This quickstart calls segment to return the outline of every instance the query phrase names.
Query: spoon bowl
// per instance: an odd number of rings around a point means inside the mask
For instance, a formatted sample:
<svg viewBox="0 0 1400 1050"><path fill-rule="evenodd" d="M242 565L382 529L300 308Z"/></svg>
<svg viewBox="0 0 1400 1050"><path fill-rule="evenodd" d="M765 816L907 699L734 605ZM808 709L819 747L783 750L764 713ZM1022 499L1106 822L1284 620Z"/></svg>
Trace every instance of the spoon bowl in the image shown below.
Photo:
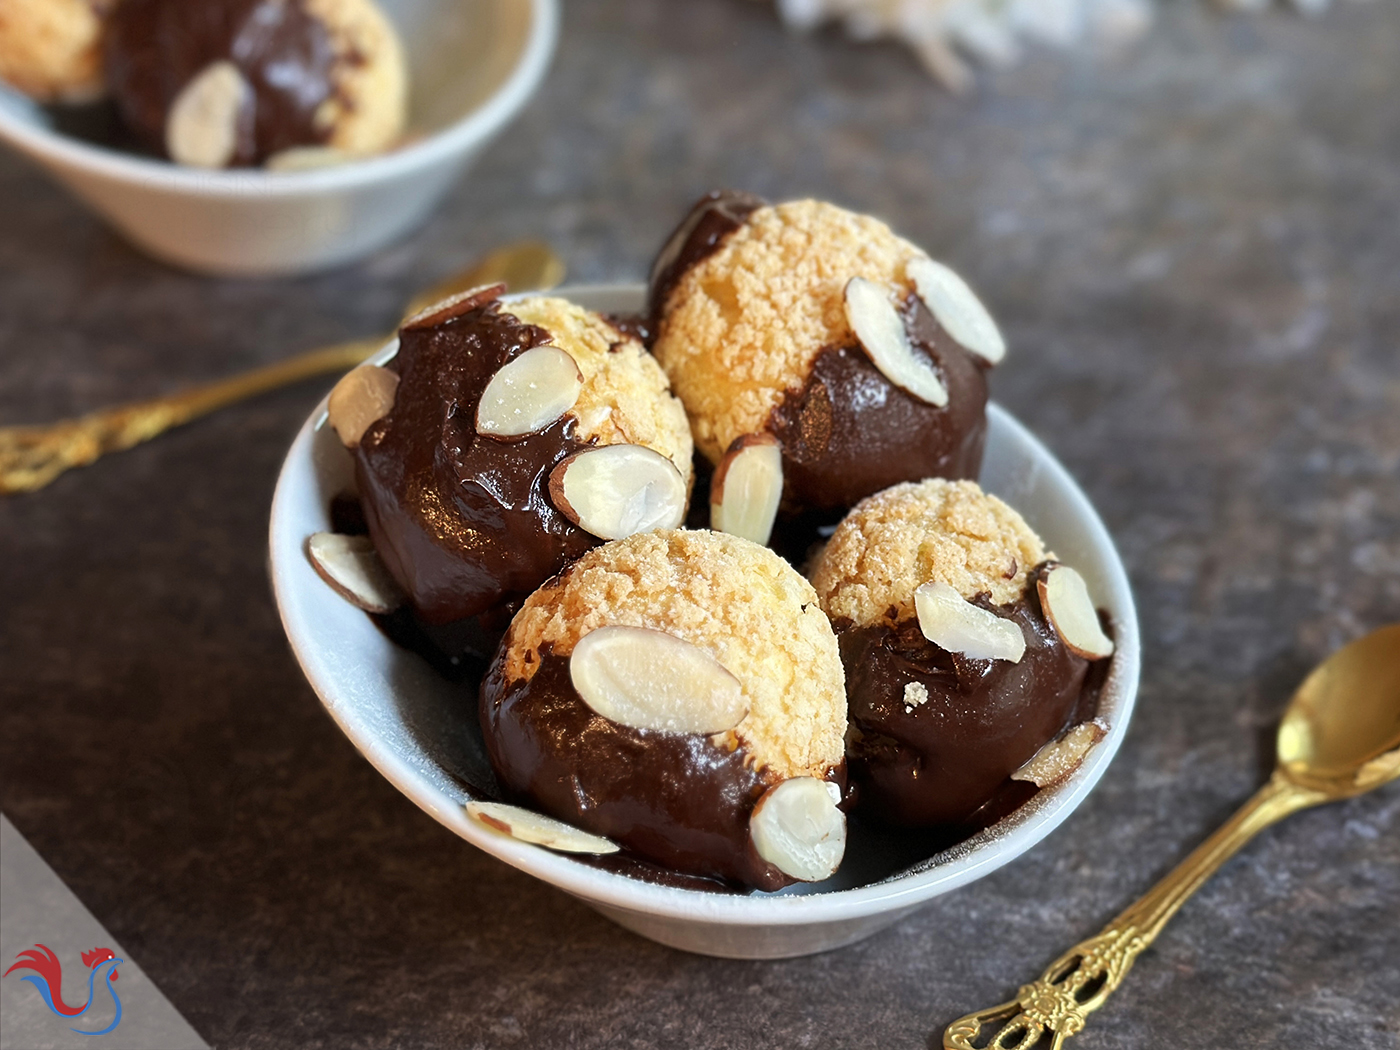
<svg viewBox="0 0 1400 1050"><path fill-rule="evenodd" d="M1153 888L1113 919L1101 933L1074 946L1053 962L1038 980L1021 988L1016 998L956 1020L943 1031L944 1050L1029 1050L1047 1040L1053 1050L1084 1028L1088 1015L1102 1005L1184 902L1228 859L1260 831L1302 809L1359 795L1400 777L1400 626L1399 622L1378 629L1337 651L1310 673L1296 691L1283 718L1277 738L1277 766L1270 780L1242 807Z"/></svg>
<svg viewBox="0 0 1400 1050"><path fill-rule="evenodd" d="M1281 723L1277 739L1277 768L1294 783L1342 799L1365 791L1400 772L1400 751L1386 761L1386 753L1400 750L1400 623L1381 628L1337 651L1310 673L1297 690Z"/></svg>

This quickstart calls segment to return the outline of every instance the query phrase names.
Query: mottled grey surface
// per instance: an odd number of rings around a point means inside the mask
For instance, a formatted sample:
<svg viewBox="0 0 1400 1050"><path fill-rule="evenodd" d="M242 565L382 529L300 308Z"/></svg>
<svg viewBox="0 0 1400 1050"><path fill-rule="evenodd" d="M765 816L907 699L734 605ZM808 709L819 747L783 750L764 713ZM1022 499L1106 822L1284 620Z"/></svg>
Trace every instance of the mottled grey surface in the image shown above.
<svg viewBox="0 0 1400 1050"><path fill-rule="evenodd" d="M1138 593L1147 651L1139 711L1118 761L1079 812L1027 857L861 945L825 956L770 964L701 959L651 945L454 838L396 793L341 737L303 682L284 642L265 580L264 532L281 452L325 385L312 383L242 406L0 506L1 807L208 1041L220 1047L923 1047L955 1015L1000 1001L1162 874L1263 779L1275 720L1303 671L1337 645L1400 614L1400 3L1343 6L1313 25L1288 17L1222 21L1178 4L1143 48L1120 60L1037 58L956 101L931 86L899 48L785 36L765 7L736 0L568 0L564 43L549 85L428 230L350 271L292 282L215 282L175 273L138 256L19 158L0 154L0 421L36 421L168 389L388 325L409 293L506 238L546 236L581 280L636 279L665 230L699 191L726 183L781 197L813 192L879 214L971 276L1001 318L1014 348L993 393L1053 446L1093 497L1120 545ZM1075 1045L1085 1047L1396 1047L1400 1040L1400 789L1302 815L1267 833L1194 898Z"/></svg>

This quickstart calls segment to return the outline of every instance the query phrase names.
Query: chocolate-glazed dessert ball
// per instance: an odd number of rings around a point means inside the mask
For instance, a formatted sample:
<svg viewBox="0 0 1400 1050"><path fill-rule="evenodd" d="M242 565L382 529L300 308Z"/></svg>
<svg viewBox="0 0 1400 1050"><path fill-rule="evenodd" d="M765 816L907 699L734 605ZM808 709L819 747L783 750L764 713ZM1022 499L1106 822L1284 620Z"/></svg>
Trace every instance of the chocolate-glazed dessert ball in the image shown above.
<svg viewBox="0 0 1400 1050"><path fill-rule="evenodd" d="M330 421L353 454L364 517L376 550L423 620L435 625L467 618L522 599L571 560L604 540L656 527L674 527L684 518L693 449L683 407L669 392L665 376L643 347L592 312L557 298L528 297L504 305L498 298L502 285L461 296L404 323L397 353L384 367L362 366L341 379L330 399Z"/></svg>
<svg viewBox="0 0 1400 1050"><path fill-rule="evenodd" d="M745 194L721 193L702 199L664 248L653 270L651 298L656 333L654 351L690 414L697 448L713 463L751 443L754 435L772 435L781 450L782 509L842 511L867 495L898 482L926 477L974 477L980 466L985 434L986 370L1005 350L994 324L964 283L878 220L810 199L771 206Z"/></svg>
<svg viewBox="0 0 1400 1050"><path fill-rule="evenodd" d="M102 95L101 43L103 19L115 0L3 0L0 4L0 79L41 102L85 102Z"/></svg>
<svg viewBox="0 0 1400 1050"><path fill-rule="evenodd" d="M844 853L845 821L837 806L844 777L845 694L836 640L809 584L773 552L740 538L703 530L659 530L598 547L528 598L510 626L481 689L481 719L493 767L506 790L523 803L623 846L672 870L770 889L832 874Z"/></svg>
<svg viewBox="0 0 1400 1050"><path fill-rule="evenodd" d="M372 0L123 0L111 16L105 43L105 64L109 86L125 124L150 147L181 163L214 168L257 165L294 166L379 152L400 135L405 120L407 80L401 44L392 25Z"/></svg>
<svg viewBox="0 0 1400 1050"><path fill-rule="evenodd" d="M1067 725L1080 698L1090 657L1112 652L1076 572L1058 564L1018 513L971 482L934 480L893 487L862 502L841 522L814 569L813 584L837 632L846 670L851 729L847 743L851 775L859 788L859 812L878 821L910 827L964 822ZM1043 600L1048 582L1054 607Z"/></svg>

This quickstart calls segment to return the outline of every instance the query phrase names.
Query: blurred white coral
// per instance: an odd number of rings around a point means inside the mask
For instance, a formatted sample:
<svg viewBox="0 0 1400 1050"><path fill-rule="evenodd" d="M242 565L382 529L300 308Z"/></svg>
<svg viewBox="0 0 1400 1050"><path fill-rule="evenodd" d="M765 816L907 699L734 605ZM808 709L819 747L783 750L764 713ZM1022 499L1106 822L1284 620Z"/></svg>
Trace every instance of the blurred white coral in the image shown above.
<svg viewBox="0 0 1400 1050"><path fill-rule="evenodd" d="M973 74L963 55L987 65L1005 65L1018 58L1023 42L1038 41L1064 47L1084 42L1113 46L1128 43L1142 35L1151 25L1157 0L776 0L783 21L796 29L807 29L838 19L853 38L860 40L891 37L912 47L929 72L954 92L968 88ZM1261 10L1273 0L1215 0L1217 6L1229 10ZM1292 6L1304 14L1315 14L1326 8L1331 0L1291 0Z"/></svg>

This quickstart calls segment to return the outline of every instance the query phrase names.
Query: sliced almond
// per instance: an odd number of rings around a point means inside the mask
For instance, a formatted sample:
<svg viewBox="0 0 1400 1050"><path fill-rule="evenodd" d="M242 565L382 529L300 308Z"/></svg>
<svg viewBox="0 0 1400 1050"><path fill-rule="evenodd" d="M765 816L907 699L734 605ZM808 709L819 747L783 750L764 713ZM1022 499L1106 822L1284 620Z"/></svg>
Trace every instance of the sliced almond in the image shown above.
<svg viewBox="0 0 1400 1050"><path fill-rule="evenodd" d="M965 281L949 267L925 256L906 264L906 273L913 282L918 296L942 326L960 345L995 365L1004 358L1006 350L1004 338L990 313Z"/></svg>
<svg viewBox="0 0 1400 1050"><path fill-rule="evenodd" d="M521 841L568 853L607 854L618 852L620 847L610 840L581 830L565 823L524 808L503 803L480 801L468 801L464 807L471 818L492 829Z"/></svg>
<svg viewBox="0 0 1400 1050"><path fill-rule="evenodd" d="M574 359L566 351L554 346L538 346L525 351L498 370L488 383L478 404L476 426L478 433L501 439L521 437L541 430L553 423L576 404L583 382L583 377Z"/></svg>
<svg viewBox="0 0 1400 1050"><path fill-rule="evenodd" d="M999 659L1017 663L1024 655L1026 643L1020 626L964 599L954 588L942 581L929 581L915 590L915 605L921 631L927 639L946 650L963 654L973 659Z"/></svg>
<svg viewBox="0 0 1400 1050"><path fill-rule="evenodd" d="M595 712L612 721L635 728L675 733L716 734L734 728L748 715L748 705L739 682L711 653L676 636L650 629L626 626L607 626L593 630L578 641L570 658L571 681L582 699Z"/></svg>
<svg viewBox="0 0 1400 1050"><path fill-rule="evenodd" d="M328 398L328 420L345 446L349 448L356 448L368 427L389 413L393 406L400 378L397 373L376 365L361 365L349 372L338 381Z"/></svg>
<svg viewBox="0 0 1400 1050"><path fill-rule="evenodd" d="M1084 579L1077 571L1067 565L1054 565L1036 582L1042 610L1068 648L1077 655L1090 660L1100 659L1113 654L1114 644L1103 631Z"/></svg>
<svg viewBox="0 0 1400 1050"><path fill-rule="evenodd" d="M845 311L847 322L869 358L890 382L935 407L947 406L948 393L937 373L928 363L916 357L903 320L898 312L886 286L860 277L849 279L844 292Z"/></svg>
<svg viewBox="0 0 1400 1050"><path fill-rule="evenodd" d="M354 155L335 147L322 145L293 147L278 152L268 157L263 165L268 171L289 172L315 170L345 164L355 159Z"/></svg>
<svg viewBox="0 0 1400 1050"><path fill-rule="evenodd" d="M618 539L659 528L677 528L685 518L686 482L669 458L641 445L615 444L584 450L565 459L551 473L549 487L551 499L562 514L586 531L603 539Z"/></svg>
<svg viewBox="0 0 1400 1050"><path fill-rule="evenodd" d="M1058 739L1047 743L1029 760L1011 775L1012 779L1030 782L1042 788L1054 786L1064 781L1079 768L1090 750L1107 735L1107 727L1096 721L1088 721L1075 726Z"/></svg>
<svg viewBox="0 0 1400 1050"><path fill-rule="evenodd" d="M371 613L382 614L390 612L402 605L406 599L404 593L377 555L369 536L355 536L319 531L308 539L308 555L318 575L346 600Z"/></svg>
<svg viewBox="0 0 1400 1050"><path fill-rule="evenodd" d="M759 856L785 874L800 881L813 882L827 878L835 872L843 859L846 841L846 818L838 807L840 792L836 784L811 777L798 777L784 781L765 792L754 809L750 823L750 837Z"/></svg>
<svg viewBox="0 0 1400 1050"><path fill-rule="evenodd" d="M495 283L474 288L452 295L413 314L402 322L400 330L414 330L430 328L467 313L497 299L506 292L506 283Z"/></svg>
<svg viewBox="0 0 1400 1050"><path fill-rule="evenodd" d="M214 169L227 167L237 150L239 123L253 100L252 88L232 61L221 60L204 67L177 95L168 112L165 127L165 141L167 152L176 163Z"/></svg>
<svg viewBox="0 0 1400 1050"><path fill-rule="evenodd" d="M716 468L711 485L711 528L762 544L769 540L783 491L783 474L781 449L776 436L765 432L744 436L735 442Z"/></svg>

